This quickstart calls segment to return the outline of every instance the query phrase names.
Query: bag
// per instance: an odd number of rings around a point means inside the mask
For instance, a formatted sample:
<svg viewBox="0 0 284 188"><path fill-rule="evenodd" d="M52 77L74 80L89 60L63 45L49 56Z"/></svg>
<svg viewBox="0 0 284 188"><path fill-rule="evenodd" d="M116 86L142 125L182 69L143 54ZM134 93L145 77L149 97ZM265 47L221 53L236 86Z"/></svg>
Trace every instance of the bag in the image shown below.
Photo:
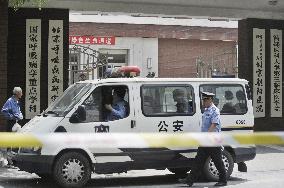
<svg viewBox="0 0 284 188"><path fill-rule="evenodd" d="M12 128L12 132L19 132L21 128L21 127L22 126L17 123L15 123Z"/></svg>

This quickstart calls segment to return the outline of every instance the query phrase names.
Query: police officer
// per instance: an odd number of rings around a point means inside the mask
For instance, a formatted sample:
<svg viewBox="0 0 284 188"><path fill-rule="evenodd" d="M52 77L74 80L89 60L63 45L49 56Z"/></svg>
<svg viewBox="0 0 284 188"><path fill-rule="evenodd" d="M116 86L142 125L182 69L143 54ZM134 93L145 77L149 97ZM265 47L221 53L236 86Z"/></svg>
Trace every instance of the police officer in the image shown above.
<svg viewBox="0 0 284 188"><path fill-rule="evenodd" d="M208 157L211 157L216 167L219 172L219 181L214 185L217 186L227 186L226 172L224 164L222 160L221 147L199 147L196 155L195 160L196 161L190 172L190 173L187 177L183 179L179 179L179 182L184 183L186 183L190 188L197 179L200 173L200 169L202 169ZM214 94L212 93L206 92L202 92L202 98L203 104L205 108L202 118L202 124L201 131L204 132L220 132L221 130L220 113L218 108L213 104L213 100Z"/></svg>

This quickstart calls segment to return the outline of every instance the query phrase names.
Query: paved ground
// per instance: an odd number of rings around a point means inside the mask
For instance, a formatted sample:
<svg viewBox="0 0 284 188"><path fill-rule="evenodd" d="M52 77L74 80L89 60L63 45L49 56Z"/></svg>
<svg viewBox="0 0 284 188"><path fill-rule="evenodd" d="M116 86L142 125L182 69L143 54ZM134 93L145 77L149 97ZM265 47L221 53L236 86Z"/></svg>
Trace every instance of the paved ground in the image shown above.
<svg viewBox="0 0 284 188"><path fill-rule="evenodd" d="M248 169L247 173L238 172L236 166L231 178L229 179L227 187L232 188L271 188L269 187L278 188L284 188L284 146L257 146L257 155L255 160L247 162ZM177 183L176 177L167 170L145 170L143 171L131 171L127 173L107 175L93 175L92 179L86 187L109 187L107 188L116 187L126 187L130 188L139 187L159 188L188 187L185 185ZM43 182L37 175L28 173L14 169L0 168L0 188L37 188L41 187L45 188L50 187L57 187L51 182ZM216 182L197 182L193 187L212 187Z"/></svg>

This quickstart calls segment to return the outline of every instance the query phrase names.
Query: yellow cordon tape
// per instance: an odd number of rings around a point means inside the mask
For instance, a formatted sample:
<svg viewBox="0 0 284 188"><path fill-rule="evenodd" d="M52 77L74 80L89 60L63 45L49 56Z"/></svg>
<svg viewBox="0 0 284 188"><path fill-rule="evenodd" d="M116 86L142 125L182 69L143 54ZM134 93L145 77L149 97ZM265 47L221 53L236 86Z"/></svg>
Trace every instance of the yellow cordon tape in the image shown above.
<svg viewBox="0 0 284 188"><path fill-rule="evenodd" d="M221 133L178 133L180 134L172 133L137 133L139 134L131 133L61 133L39 134L17 133L0 133L0 147L40 147L44 146L49 147L71 147L110 148L121 148L125 147L132 148L151 148L164 147L177 148L199 146L221 146L232 145L236 146L243 145L266 145L275 144L284 145L284 132L267 132L245 133L233 133L223 132Z"/></svg>
<svg viewBox="0 0 284 188"><path fill-rule="evenodd" d="M37 138L31 134L19 133L0 133L0 147L40 147L42 146L42 142Z"/></svg>
<svg viewBox="0 0 284 188"><path fill-rule="evenodd" d="M237 135L233 135L234 139L238 141L240 145L244 145L252 143L258 145L275 144L279 144L283 145L284 143L284 132L267 133L263 132L264 133L253 133L253 135L248 135L250 134L244 135L246 134L241 135L235 134Z"/></svg>

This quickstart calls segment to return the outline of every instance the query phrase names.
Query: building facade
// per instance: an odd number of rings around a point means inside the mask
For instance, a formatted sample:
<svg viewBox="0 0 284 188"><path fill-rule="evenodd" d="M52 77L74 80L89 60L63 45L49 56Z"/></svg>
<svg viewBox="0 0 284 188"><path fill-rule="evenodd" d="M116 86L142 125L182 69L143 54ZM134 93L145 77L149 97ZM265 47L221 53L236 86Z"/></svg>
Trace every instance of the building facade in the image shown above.
<svg viewBox="0 0 284 188"><path fill-rule="evenodd" d="M174 26L138 24L93 23L75 22L70 22L69 37L70 48L72 49L74 44L87 47L108 55L109 67L115 67L125 65L134 65L138 66L142 69L141 76L144 77L151 73L155 73L155 77L210 77L215 74L226 75L228 74L237 76L237 55L236 51L237 37L237 29L233 28L222 28L179 26ZM88 73L88 78L96 78L98 75L97 70L92 73ZM80 55L77 59L78 64L84 64L84 56ZM73 73L70 73L72 79ZM82 71L81 68L78 72ZM86 38L88 39L86 44Z"/></svg>

